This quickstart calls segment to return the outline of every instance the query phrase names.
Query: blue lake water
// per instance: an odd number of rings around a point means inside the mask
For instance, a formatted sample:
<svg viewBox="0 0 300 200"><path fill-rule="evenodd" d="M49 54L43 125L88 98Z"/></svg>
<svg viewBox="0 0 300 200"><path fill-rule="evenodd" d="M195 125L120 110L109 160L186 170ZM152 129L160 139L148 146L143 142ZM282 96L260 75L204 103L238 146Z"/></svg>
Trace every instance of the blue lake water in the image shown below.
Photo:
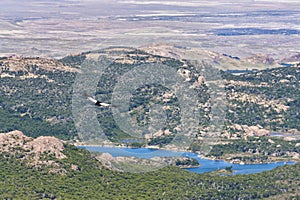
<svg viewBox="0 0 300 200"><path fill-rule="evenodd" d="M196 168L186 169L185 170L201 174L202 173L209 172L221 169L224 169L229 166L232 166L232 170L234 170L234 174L250 174L257 173L268 170L271 170L279 166L282 166L286 164L293 164L296 162L278 162L262 164L243 164L245 165L237 164L232 164L228 162L221 160L212 160L208 159L200 158L197 154L189 152L180 152L168 150L153 149L147 148L123 148L113 147L91 146L81 146L78 148L84 148L90 151L104 153L108 153L115 157L118 156L127 156L141 158L149 159L155 157L172 157L177 156L193 158L197 160L201 166Z"/></svg>
<svg viewBox="0 0 300 200"><path fill-rule="evenodd" d="M279 138L288 137L293 137L299 140L300 138L300 136L298 134L288 133L273 132L271 132L270 136L273 137L281 137Z"/></svg>

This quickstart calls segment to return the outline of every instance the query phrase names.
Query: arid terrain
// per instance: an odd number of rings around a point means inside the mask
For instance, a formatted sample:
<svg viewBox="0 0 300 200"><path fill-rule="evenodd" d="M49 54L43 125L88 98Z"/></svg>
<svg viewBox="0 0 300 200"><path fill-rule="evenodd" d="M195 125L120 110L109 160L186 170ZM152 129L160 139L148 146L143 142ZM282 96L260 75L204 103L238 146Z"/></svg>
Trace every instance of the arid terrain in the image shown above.
<svg viewBox="0 0 300 200"><path fill-rule="evenodd" d="M299 2L290 0L286 1L251 1L245 0L237 2L226 0L220 0L212 2L201 0L183 3L176 0L172 1L136 1L114 0L110 1L104 0L100 1L64 0L53 1L49 0L38 1L30 0L25 3L16 1L5 0L0 2L0 36L1 56L14 54L26 56L39 56L60 58L73 53L79 53L84 51L95 50L110 46L120 46L139 47L154 43L171 43L177 45L204 49L236 57L244 58L259 54L273 58L278 61L299 53L299 21L300 15Z"/></svg>

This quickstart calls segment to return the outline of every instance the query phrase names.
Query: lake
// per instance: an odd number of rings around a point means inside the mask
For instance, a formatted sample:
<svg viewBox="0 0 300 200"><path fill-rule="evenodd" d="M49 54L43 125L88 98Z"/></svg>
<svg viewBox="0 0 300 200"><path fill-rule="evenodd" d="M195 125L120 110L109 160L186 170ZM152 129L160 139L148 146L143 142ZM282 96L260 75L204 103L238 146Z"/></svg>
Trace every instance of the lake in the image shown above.
<svg viewBox="0 0 300 200"><path fill-rule="evenodd" d="M296 138L294 139L298 140L300 139L300 135L299 134L287 133L273 132L271 132L270 135L272 137L278 137L282 138L286 137L285 138L289 137Z"/></svg>
<svg viewBox="0 0 300 200"><path fill-rule="evenodd" d="M282 166L286 164L293 164L296 162L278 162L262 164L243 164L245 165L238 164L234 164L221 160L213 160L201 158L197 154L189 152L181 152L169 150L154 149L146 148L125 148L113 147L91 146L79 146L79 148L84 148L90 151L95 152L108 153L115 157L120 156L125 156L141 158L149 159L155 157L174 157L176 156L192 158L196 159L200 164L202 166L198 167L189 169L183 169L193 172L201 174L202 173L209 172L221 169L224 169L229 166L232 166L233 174L237 175L238 174L250 174L262 172L267 170L271 170L279 166Z"/></svg>

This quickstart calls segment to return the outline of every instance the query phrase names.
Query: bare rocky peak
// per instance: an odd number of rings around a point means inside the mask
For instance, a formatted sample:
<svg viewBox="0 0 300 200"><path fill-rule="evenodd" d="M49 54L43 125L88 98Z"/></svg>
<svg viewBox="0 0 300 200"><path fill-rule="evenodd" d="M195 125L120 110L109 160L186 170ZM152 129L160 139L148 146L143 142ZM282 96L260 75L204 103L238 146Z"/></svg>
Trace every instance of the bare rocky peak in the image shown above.
<svg viewBox="0 0 300 200"><path fill-rule="evenodd" d="M34 66L38 69L43 69L49 71L54 71L56 70L70 72L77 72L78 70L69 66L68 66L63 63L53 59L44 58L36 57L28 57L13 56L9 57L1 58L0 63L0 69L5 69L11 71L28 71L28 67L33 66Z"/></svg>
<svg viewBox="0 0 300 200"><path fill-rule="evenodd" d="M22 158L28 159L32 161L36 164L42 162L41 157L46 154L47 155L55 156L55 158L60 159L67 157L63 154L64 146L64 142L54 137L50 136L42 136L35 139L26 136L21 132L16 130L8 133L0 133L0 153L8 153L13 155L18 154L23 154Z"/></svg>
<svg viewBox="0 0 300 200"><path fill-rule="evenodd" d="M37 138L27 143L26 142L25 148L30 149L36 155L40 155L44 153L48 153L55 156L55 157L59 159L66 158L66 157L62 152L64 149L64 145L62 141L54 137L50 136L41 136Z"/></svg>
<svg viewBox="0 0 300 200"><path fill-rule="evenodd" d="M22 132L18 131L11 131L13 132L5 133L0 134L0 152L9 152L12 148L17 147L23 146L26 143L32 141L32 138L25 136Z"/></svg>

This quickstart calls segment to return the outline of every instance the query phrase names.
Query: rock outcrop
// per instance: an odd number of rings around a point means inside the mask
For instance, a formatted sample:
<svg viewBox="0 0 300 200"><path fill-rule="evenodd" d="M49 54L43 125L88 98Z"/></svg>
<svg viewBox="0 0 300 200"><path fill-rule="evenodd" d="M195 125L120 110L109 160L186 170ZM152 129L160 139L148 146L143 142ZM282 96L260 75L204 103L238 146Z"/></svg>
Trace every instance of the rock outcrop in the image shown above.
<svg viewBox="0 0 300 200"><path fill-rule="evenodd" d="M20 159L29 161L28 163L36 166L44 164L47 165L55 165L55 159L62 159L67 157L63 154L64 146L64 142L54 137L50 136L42 136L35 139L26 136L20 131L15 130L8 133L0 133L0 153L4 154L7 156L14 156Z"/></svg>

